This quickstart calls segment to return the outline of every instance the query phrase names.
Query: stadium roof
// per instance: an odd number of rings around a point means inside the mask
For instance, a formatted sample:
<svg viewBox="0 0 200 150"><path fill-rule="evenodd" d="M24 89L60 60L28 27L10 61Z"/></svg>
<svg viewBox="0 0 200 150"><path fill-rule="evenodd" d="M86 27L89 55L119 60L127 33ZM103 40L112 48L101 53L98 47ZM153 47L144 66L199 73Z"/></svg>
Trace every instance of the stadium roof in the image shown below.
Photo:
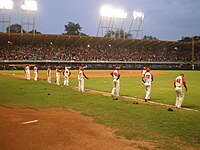
<svg viewBox="0 0 200 150"><path fill-rule="evenodd" d="M83 45L96 45L107 46L109 45L117 47L119 46L122 47L132 47L136 46L153 47L180 47L191 48L192 44L191 42L186 42L170 41L150 40L134 39L114 38L102 37L84 36L64 35L40 34L36 34L22 33L24 34L18 33L9 33L11 34L5 33L0 33L0 44L2 45L6 44L10 42L15 45L34 44L43 44L64 45L72 45L76 46ZM200 42L195 42L195 47L196 45L200 48Z"/></svg>

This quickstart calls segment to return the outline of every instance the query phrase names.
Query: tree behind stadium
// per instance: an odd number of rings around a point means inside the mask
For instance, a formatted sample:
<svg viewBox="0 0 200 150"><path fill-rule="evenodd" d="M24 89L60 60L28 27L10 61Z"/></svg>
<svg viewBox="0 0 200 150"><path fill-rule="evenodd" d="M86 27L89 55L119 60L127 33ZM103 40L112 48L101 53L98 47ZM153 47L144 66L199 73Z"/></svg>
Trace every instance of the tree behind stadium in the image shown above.
<svg viewBox="0 0 200 150"><path fill-rule="evenodd" d="M106 37L120 38L131 38L132 36L132 34L126 32L125 33L123 29L119 30L115 31L111 30L106 31L105 35L103 36Z"/></svg>
<svg viewBox="0 0 200 150"><path fill-rule="evenodd" d="M66 35L76 35L87 36L89 35L85 35L87 34L81 32L82 28L79 23L68 22L68 24L64 26L65 28L65 30L63 31L67 32L62 34Z"/></svg>

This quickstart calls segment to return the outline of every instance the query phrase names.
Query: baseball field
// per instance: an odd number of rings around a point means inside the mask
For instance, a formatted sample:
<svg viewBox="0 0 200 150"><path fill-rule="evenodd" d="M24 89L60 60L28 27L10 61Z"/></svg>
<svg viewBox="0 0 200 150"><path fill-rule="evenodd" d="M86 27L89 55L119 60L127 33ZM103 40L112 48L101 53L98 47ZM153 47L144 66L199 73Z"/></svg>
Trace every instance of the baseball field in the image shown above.
<svg viewBox="0 0 200 150"><path fill-rule="evenodd" d="M47 83L46 71L39 71L39 81L33 81L33 71L31 72L32 80L28 81L24 79L24 71L14 71L0 71L0 123L0 147L4 149L78 149L114 149L118 150L125 149L127 150L132 149L149 150L153 149L180 150L196 150L200 149L200 94L199 90L200 76L200 71L151 71L154 77L151 94L151 101L146 103L144 101L145 92L141 80L140 71L132 70L121 70L120 87L120 96L119 100L114 100L109 94L112 88L112 79L110 75L111 70L85 70L85 74L89 77L89 81L85 79L85 83L86 93L81 93L77 91L77 70L72 70L72 74L69 87L55 86L55 71L52 72L52 84ZM175 98L175 92L173 86L173 80L182 72L185 74L188 90L185 94L185 99L181 109L174 108ZM167 111L170 107L174 111ZM63 77L60 82L63 83Z"/></svg>

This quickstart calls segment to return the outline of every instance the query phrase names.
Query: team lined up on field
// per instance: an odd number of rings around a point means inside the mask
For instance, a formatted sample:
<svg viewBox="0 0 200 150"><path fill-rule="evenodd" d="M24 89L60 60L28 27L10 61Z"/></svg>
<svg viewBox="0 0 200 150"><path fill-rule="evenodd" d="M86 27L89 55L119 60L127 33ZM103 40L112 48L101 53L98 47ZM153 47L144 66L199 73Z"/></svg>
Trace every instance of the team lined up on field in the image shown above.
<svg viewBox="0 0 200 150"><path fill-rule="evenodd" d="M181 108L181 106L184 100L184 86L186 91L187 91L186 81L183 73L181 73L174 81L174 86L176 93L176 100L175 104L176 108ZM145 102L149 101L150 99L151 87L153 80L154 79L152 74L150 72L150 68L147 68L145 66L141 72L142 82L143 86L144 84L146 94L145 95ZM115 70L110 73L110 74L113 78L113 87L111 92L111 96L114 97L114 100L118 100L120 91L120 77L121 75L119 69L120 71L120 67L115 67ZM59 87L60 83L61 73L63 73L64 79L64 86L69 86L69 79L71 74L70 67L65 67L64 71L63 69L62 71L60 66L57 66L56 69L56 85L58 85ZM80 66L78 72L78 91L81 92L85 92L84 89L84 78L88 79L89 78L85 75L84 70L85 67ZM24 68L25 74L25 78L28 80L30 80L30 67L31 66L27 65ZM48 83L51 83L51 68L52 67L48 66L47 71L47 79ZM37 81L38 79L38 68L35 64L34 69L34 80Z"/></svg>

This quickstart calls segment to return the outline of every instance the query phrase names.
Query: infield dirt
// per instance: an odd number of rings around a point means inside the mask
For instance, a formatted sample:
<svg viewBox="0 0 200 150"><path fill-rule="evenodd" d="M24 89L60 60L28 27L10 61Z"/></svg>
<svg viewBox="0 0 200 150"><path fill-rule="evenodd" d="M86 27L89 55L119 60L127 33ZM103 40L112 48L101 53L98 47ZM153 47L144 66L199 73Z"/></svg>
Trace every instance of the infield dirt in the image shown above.
<svg viewBox="0 0 200 150"><path fill-rule="evenodd" d="M0 132L1 134L0 139L0 143L1 149L6 150L10 150L14 149L19 150L40 150L38 149L47 150L87 150L139 150L144 148L153 149L152 143L149 143L141 141L133 141L127 140L121 137L116 137L113 132L113 130L105 126L94 123L92 118L83 116L78 112L71 110L65 110L57 108L46 109L38 110L18 108L15 108L0 106ZM23 122L33 121L34 120L39 120L36 122L29 123L24 125Z"/></svg>

